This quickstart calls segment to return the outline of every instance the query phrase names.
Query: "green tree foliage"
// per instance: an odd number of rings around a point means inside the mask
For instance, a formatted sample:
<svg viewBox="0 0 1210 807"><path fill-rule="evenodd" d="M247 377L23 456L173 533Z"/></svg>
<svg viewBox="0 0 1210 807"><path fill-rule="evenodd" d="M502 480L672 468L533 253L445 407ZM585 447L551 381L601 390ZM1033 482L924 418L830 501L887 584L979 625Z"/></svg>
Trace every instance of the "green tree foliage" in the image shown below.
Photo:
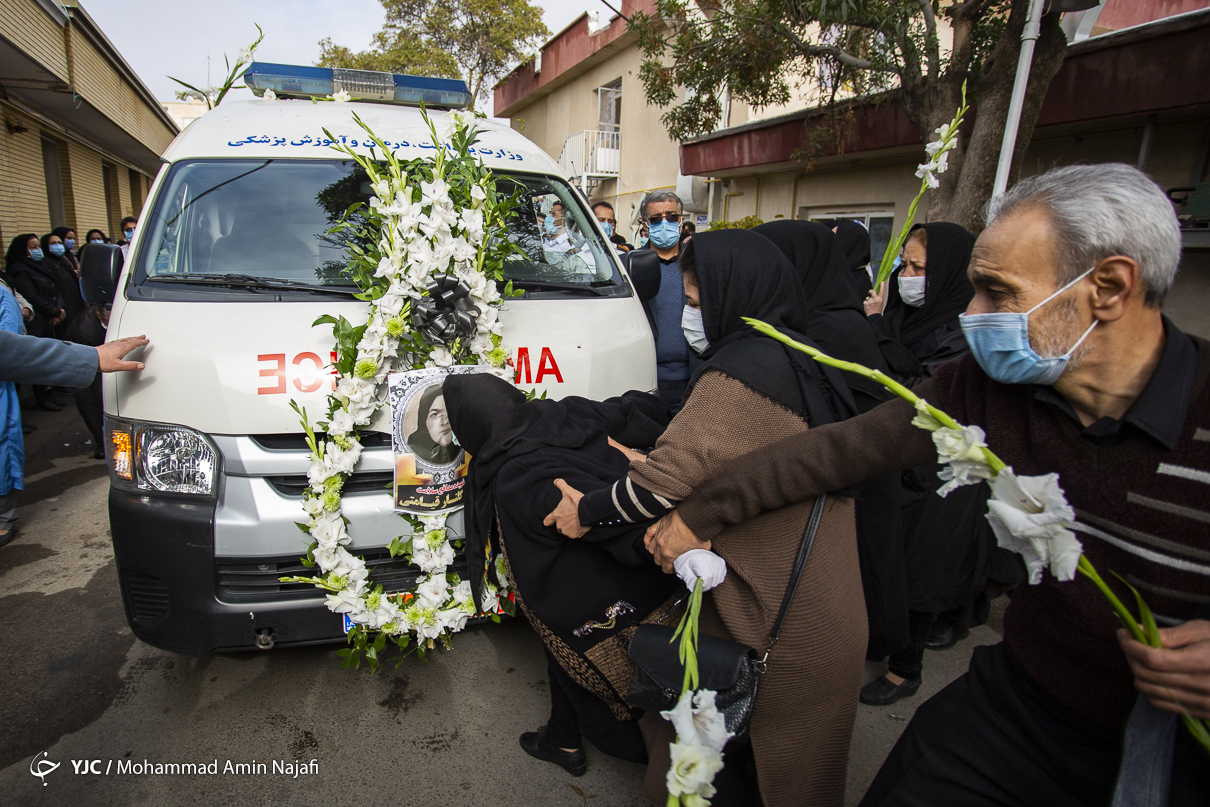
<svg viewBox="0 0 1210 807"><path fill-rule="evenodd" d="M375 36L371 50L354 52L327 39L321 40L321 66L419 74L465 79L476 100L485 98L494 83L550 33L542 21L542 9L526 0L380 0L386 12L386 25Z"/></svg>
<svg viewBox="0 0 1210 807"><path fill-rule="evenodd" d="M950 157L951 170L941 176L941 187L930 195L930 218L947 218L977 229L977 211L990 193L1029 0L658 0L656 14L635 13L629 21L645 57L639 73L650 102L668 108L662 119L673 138L684 139L719 129L725 94L759 108L789 102L796 94L815 90L828 113L808 135L806 152L843 152L854 120L852 99L875 97L898 101L928 141L936 128L949 121L960 104L961 88L966 80L979 109L972 132ZM1018 140L1018 165L1050 81L1060 65L1066 45L1056 11L1044 15ZM800 154L809 161L815 153Z"/></svg>

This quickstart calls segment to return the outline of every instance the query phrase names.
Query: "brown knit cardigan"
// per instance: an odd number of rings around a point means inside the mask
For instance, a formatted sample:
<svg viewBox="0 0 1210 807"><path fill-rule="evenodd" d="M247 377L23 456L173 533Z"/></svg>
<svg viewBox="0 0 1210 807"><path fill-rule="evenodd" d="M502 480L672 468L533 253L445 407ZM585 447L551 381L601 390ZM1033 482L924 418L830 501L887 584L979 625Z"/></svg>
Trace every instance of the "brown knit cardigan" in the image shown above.
<svg viewBox="0 0 1210 807"><path fill-rule="evenodd" d="M751 735L762 796L767 806L843 804L849 746L863 670L867 625L858 562L852 499L832 495L826 508L806 569L759 690L751 722ZM646 461L632 464L631 479L638 485L671 499L680 500L730 460L808 427L802 418L716 370L703 374L687 401ZM713 550L727 560L727 579L705 597L701 630L764 650L782 599L813 503L808 502L765 514L714 536ZM644 718L651 760L644 792L660 805L666 801L665 776L668 766L668 743L674 736L671 725L650 715Z"/></svg>

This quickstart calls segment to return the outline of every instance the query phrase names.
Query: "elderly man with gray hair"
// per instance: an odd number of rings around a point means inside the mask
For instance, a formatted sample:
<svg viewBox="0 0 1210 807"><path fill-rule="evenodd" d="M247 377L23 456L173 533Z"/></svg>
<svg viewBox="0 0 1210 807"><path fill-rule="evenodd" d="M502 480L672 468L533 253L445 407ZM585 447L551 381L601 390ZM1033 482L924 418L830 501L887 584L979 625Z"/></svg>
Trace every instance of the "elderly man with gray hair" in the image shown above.
<svg viewBox="0 0 1210 807"><path fill-rule="evenodd" d="M1115 571L1142 592L1161 624L1161 649L1132 641L1092 583L1081 575L1065 583L1046 573L1039 584L1018 587L1005 614L1003 642L975 650L968 672L920 707L864 797L861 805L1204 805L1210 803L1210 763L1176 718L1182 710L1199 719L1210 716L1210 342L1184 334L1160 312L1180 261L1180 232L1166 195L1144 174L1123 164L1064 167L1023 181L989 205L988 225L975 244L968 276L977 291L962 321L972 354L943 366L915 391L960 421L986 429L988 445L1020 475L1056 473L1078 520L1072 524L1086 555L1107 579ZM723 528L874 476L936 460L930 433L910 425L915 409L898 398L854 419L806 431L739 458L723 468L648 532L647 545L666 570L681 552L710 545Z"/></svg>
<svg viewBox="0 0 1210 807"><path fill-rule="evenodd" d="M657 359L657 380L660 398L670 415L675 415L684 399L692 373L700 362L682 327L686 303L679 266L680 226L683 210L680 198L671 191L662 190L649 193L640 204L640 216L643 228L661 263L661 284L656 296L643 303L655 338ZM697 350L705 349L704 334Z"/></svg>

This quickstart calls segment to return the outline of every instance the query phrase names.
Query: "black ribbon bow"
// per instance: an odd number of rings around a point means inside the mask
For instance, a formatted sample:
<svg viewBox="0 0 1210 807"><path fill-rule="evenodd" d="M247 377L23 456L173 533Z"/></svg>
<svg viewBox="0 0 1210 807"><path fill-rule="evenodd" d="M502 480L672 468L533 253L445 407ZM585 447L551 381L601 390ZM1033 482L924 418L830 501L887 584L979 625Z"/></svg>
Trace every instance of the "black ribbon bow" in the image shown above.
<svg viewBox="0 0 1210 807"><path fill-rule="evenodd" d="M451 275L438 275L426 288L428 295L414 304L412 320L413 326L419 329L424 340L433 346L447 346L457 339L471 337L475 332L477 319L481 313L480 309L470 303L470 288L465 282Z"/></svg>

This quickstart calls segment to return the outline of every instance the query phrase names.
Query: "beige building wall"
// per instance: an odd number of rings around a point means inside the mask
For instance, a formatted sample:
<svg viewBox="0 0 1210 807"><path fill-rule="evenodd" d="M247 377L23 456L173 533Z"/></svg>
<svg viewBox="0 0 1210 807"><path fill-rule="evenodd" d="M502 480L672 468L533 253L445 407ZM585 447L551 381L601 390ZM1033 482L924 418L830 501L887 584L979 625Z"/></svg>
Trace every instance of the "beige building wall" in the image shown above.
<svg viewBox="0 0 1210 807"><path fill-rule="evenodd" d="M55 23L36 3L29 0L0 0L0 34L12 42L63 81L67 83L69 75L65 44L64 28Z"/></svg>
<svg viewBox="0 0 1210 807"><path fill-rule="evenodd" d="M3 193L0 203L0 229L3 233L5 251L11 238L23 232L35 232L40 235L50 231L50 219L42 157L41 134L39 127L27 118L20 119L20 125L28 128L26 132L10 133L7 125L11 118L11 109L3 108L5 124L0 130L0 171Z"/></svg>
<svg viewBox="0 0 1210 807"><path fill-rule="evenodd" d="M75 131L29 101L18 109L19 99L0 98L0 233L6 249L8 240L21 232L47 233L52 227L41 138L57 141L65 222L82 239L88 228L101 228L112 238L122 215L137 215L153 177L138 169L137 192L132 194L131 170L137 158L102 152L108 147L84 130ZM0 36L63 82L63 90L72 85L81 98L154 153L161 153L177 134L156 103L150 102L118 55L112 52L77 5L64 11L72 15L72 22L64 27L34 0L0 0ZM109 166L110 199L106 199L103 161Z"/></svg>
<svg viewBox="0 0 1210 807"><path fill-rule="evenodd" d="M671 139L660 120L663 110L649 105L638 77L642 54L631 44L604 61L586 70L549 94L514 112L511 124L557 161L568 136L580 131L597 129L599 124L597 88L621 80L622 99L620 120L621 144L619 179L604 181L589 193L591 201L604 200L614 205L621 233L631 238L637 230L628 223L637 216L637 205L645 193L655 189L675 189L679 166L679 143Z"/></svg>

